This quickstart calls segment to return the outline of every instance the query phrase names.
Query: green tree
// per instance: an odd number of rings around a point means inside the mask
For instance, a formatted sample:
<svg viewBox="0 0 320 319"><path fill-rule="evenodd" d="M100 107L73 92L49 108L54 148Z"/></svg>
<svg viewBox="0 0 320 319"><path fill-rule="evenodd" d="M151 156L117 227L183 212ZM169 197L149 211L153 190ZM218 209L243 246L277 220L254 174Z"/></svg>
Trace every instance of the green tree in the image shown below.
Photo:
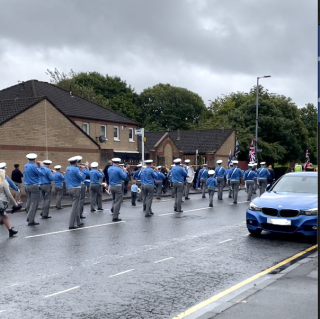
<svg viewBox="0 0 320 319"><path fill-rule="evenodd" d="M137 100L138 96L130 85L128 86L125 81L122 81L120 77L107 75L105 76L97 72L85 72L75 73L72 69L68 74L59 72L56 68L54 71L47 69L47 73L50 77L50 82L64 89L72 91L72 93L111 109L133 119L139 119L139 110L135 104Z"/></svg>
<svg viewBox="0 0 320 319"><path fill-rule="evenodd" d="M208 111L207 110L204 103L200 96L195 93L183 88L171 86L170 84L162 84L160 83L150 88L145 89L139 96L139 105L141 112L141 119L142 125L146 130L153 131L162 130L191 129L196 125L203 113Z"/></svg>
<svg viewBox="0 0 320 319"><path fill-rule="evenodd" d="M305 145L306 149L308 146L310 160L312 163L317 164L318 162L317 150L318 144L318 120L317 122L318 111L316 107L311 103L307 103L306 106L299 109L300 116L306 128L308 133L308 137L306 141L305 140Z"/></svg>
<svg viewBox="0 0 320 319"><path fill-rule="evenodd" d="M263 160L271 164L278 163L285 164L300 158L304 151L306 138L308 136L306 127L301 119L297 106L288 98L284 96L276 94L271 94L261 86L259 86L259 111L258 134L258 147L263 150L259 155L259 161ZM201 122L200 128L235 128L240 148L239 160L249 160L249 147L251 139L255 137L256 100L256 87L253 87L249 93L240 92L232 93L219 97L212 102L209 108L213 116Z"/></svg>

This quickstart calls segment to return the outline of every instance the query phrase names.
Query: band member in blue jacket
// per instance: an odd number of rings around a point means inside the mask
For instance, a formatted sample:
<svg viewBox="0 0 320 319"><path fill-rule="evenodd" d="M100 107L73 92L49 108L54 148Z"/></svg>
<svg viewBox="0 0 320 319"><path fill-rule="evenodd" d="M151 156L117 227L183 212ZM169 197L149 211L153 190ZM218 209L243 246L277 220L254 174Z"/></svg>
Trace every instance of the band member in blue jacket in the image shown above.
<svg viewBox="0 0 320 319"><path fill-rule="evenodd" d="M102 205L101 184L100 179L103 179L104 175L102 169L98 170L97 167L98 167L98 163L96 162L92 162L91 165L91 171L89 172L90 176L90 184L91 204L91 212L92 212L96 211L94 207L94 206L97 202L98 207L97 211L103 211Z"/></svg>
<svg viewBox="0 0 320 319"><path fill-rule="evenodd" d="M200 187L202 188L202 198L205 198L206 185L206 181L208 177L208 173L207 164L203 164L203 168L199 171L198 178L198 186L200 183Z"/></svg>
<svg viewBox="0 0 320 319"><path fill-rule="evenodd" d="M251 201L252 193L253 192L254 180L257 176L257 175L254 169L254 165L249 163L248 165L249 169L245 172L243 178L246 184L247 194L247 201Z"/></svg>
<svg viewBox="0 0 320 319"><path fill-rule="evenodd" d="M233 163L234 166L231 172L229 177L231 186L233 190L233 203L236 204L237 204L237 200L240 182L241 177L242 179L243 174L241 169L237 167L238 163L238 160L234 160Z"/></svg>
<svg viewBox="0 0 320 319"><path fill-rule="evenodd" d="M56 197L56 209L59 210L63 209L62 205L61 207L61 202L63 195L63 181L65 181L65 178L64 173L63 173L60 171L61 167L61 165L57 165L55 166L54 167L55 171L54 176L54 185Z"/></svg>
<svg viewBox="0 0 320 319"><path fill-rule="evenodd" d="M260 189L260 196L265 192L267 184L267 178L270 174L269 170L266 168L265 167L266 162L262 162L260 163L261 167L257 170L257 176L258 182Z"/></svg>
<svg viewBox="0 0 320 319"><path fill-rule="evenodd" d="M187 172L186 165L183 167L180 166L181 159L179 158L174 160L175 165L172 169L172 180L175 197L174 210L177 212L183 212L181 208L182 198L183 194L183 190L185 179L187 176Z"/></svg>
<svg viewBox="0 0 320 319"><path fill-rule="evenodd" d="M213 207L213 199L215 188L218 187L218 184L215 178L214 179L215 171L213 170L209 170L208 173L208 178L206 182L206 187L207 185L209 196L209 207Z"/></svg>

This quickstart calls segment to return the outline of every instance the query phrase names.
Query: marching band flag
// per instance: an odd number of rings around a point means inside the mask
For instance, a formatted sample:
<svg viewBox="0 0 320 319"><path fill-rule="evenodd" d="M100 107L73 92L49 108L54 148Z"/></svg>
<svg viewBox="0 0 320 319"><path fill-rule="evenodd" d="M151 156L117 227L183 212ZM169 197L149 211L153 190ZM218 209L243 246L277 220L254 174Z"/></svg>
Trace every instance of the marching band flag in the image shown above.
<svg viewBox="0 0 320 319"><path fill-rule="evenodd" d="M307 167L310 163L309 156L308 148L306 151L306 160L304 166L304 170L305 172Z"/></svg>
<svg viewBox="0 0 320 319"><path fill-rule="evenodd" d="M253 139L252 137L250 148L249 154L250 162L255 162L255 149L253 145Z"/></svg>
<svg viewBox="0 0 320 319"><path fill-rule="evenodd" d="M230 151L228 161L228 167L230 167L230 163L232 162L232 158L233 160L231 149Z"/></svg>
<svg viewBox="0 0 320 319"><path fill-rule="evenodd" d="M236 142L235 149L234 152L234 156L236 160L238 155L238 154L240 151L239 147L239 143L237 139Z"/></svg>

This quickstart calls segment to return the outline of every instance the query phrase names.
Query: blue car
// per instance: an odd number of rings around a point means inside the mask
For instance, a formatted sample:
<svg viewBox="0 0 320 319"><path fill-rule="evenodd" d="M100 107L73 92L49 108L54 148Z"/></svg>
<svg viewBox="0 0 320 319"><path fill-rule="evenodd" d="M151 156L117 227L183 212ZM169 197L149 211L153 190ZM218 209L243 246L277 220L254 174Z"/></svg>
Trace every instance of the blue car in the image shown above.
<svg viewBox="0 0 320 319"><path fill-rule="evenodd" d="M318 218L318 172L300 172L298 173L290 173L283 175L270 189L269 184L265 193L251 202L246 212L246 219L248 231L254 235L259 235L264 230L269 232L288 233L300 233L309 236L317 236Z"/></svg>

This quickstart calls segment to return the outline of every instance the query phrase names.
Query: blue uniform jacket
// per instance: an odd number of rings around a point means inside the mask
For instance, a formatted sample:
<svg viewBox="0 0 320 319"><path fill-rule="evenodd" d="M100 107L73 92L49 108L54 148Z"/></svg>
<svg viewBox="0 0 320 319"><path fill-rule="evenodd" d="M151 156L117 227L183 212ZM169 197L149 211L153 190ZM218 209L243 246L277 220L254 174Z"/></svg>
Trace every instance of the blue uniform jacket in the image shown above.
<svg viewBox="0 0 320 319"><path fill-rule="evenodd" d="M60 172L56 172L54 175L54 186L58 186L62 187L63 185L63 181L65 180L65 176Z"/></svg>
<svg viewBox="0 0 320 319"><path fill-rule="evenodd" d="M256 178L257 176L256 172L250 169L248 169L244 174L243 178L245 179L243 180L254 180L255 176Z"/></svg>
<svg viewBox="0 0 320 319"><path fill-rule="evenodd" d="M217 183L216 179L213 177L209 177L206 182L207 187L210 188L217 187L218 184Z"/></svg>
<svg viewBox="0 0 320 319"><path fill-rule="evenodd" d="M229 175L229 179L232 180L236 180L240 181L240 179L243 175L242 170L240 168L236 167L234 167L230 173Z"/></svg>
<svg viewBox="0 0 320 319"><path fill-rule="evenodd" d="M172 168L171 168L168 173L167 176L171 182L172 180Z"/></svg>
<svg viewBox="0 0 320 319"><path fill-rule="evenodd" d="M141 176L142 170L140 169L138 171L137 169L134 173L133 178L135 180L141 181Z"/></svg>
<svg viewBox="0 0 320 319"><path fill-rule="evenodd" d="M108 168L109 182L110 185L121 185L122 183L122 179L124 182L127 178L127 174L124 172L123 172L121 168L114 165L115 166L111 166Z"/></svg>
<svg viewBox="0 0 320 319"><path fill-rule="evenodd" d="M146 167L146 168L142 170L141 177L141 184L144 185L154 185L154 180L157 176L153 169L150 167Z"/></svg>
<svg viewBox="0 0 320 319"><path fill-rule="evenodd" d="M85 178L85 174L82 173L78 167L74 166L69 166L68 168L67 166L65 177L66 182L66 186L67 188L72 187L80 187Z"/></svg>
<svg viewBox="0 0 320 319"><path fill-rule="evenodd" d="M181 166L175 165L177 166L172 167L171 172L172 170L172 183L184 183L185 179L185 178L187 175L187 171L183 168Z"/></svg>
<svg viewBox="0 0 320 319"><path fill-rule="evenodd" d="M54 176L49 168L44 166L44 168L43 166L44 172L43 176L40 177L40 185L47 184L51 184L52 181L54 181Z"/></svg>
<svg viewBox="0 0 320 319"><path fill-rule="evenodd" d="M226 169L220 165L217 167L216 167L215 171L215 175L216 179L218 177L224 177L226 174Z"/></svg>
<svg viewBox="0 0 320 319"><path fill-rule="evenodd" d="M26 185L40 185L40 177L44 175L44 171L43 166L39 167L35 164L31 162L28 162L24 167L24 171L23 176L25 186Z"/></svg>
<svg viewBox="0 0 320 319"><path fill-rule="evenodd" d="M207 179L208 177L208 170L204 168L202 168L199 172L198 176L198 180L203 179Z"/></svg>
<svg viewBox="0 0 320 319"><path fill-rule="evenodd" d="M91 168L93 169L89 172L90 176L90 183L100 184L100 179L104 177L104 176L103 172L99 172L96 168Z"/></svg>
<svg viewBox="0 0 320 319"><path fill-rule="evenodd" d="M18 187L12 182L10 178L6 175L6 179L9 185L9 187L16 191L18 191Z"/></svg>
<svg viewBox="0 0 320 319"><path fill-rule="evenodd" d="M258 177L257 175L258 179L261 178L268 178L266 177L270 175L270 174L269 170L266 168L259 168L257 171Z"/></svg>
<svg viewBox="0 0 320 319"><path fill-rule="evenodd" d="M162 173L158 171L155 172L157 176L155 179L155 180L160 181L162 181L166 178L163 173Z"/></svg>

